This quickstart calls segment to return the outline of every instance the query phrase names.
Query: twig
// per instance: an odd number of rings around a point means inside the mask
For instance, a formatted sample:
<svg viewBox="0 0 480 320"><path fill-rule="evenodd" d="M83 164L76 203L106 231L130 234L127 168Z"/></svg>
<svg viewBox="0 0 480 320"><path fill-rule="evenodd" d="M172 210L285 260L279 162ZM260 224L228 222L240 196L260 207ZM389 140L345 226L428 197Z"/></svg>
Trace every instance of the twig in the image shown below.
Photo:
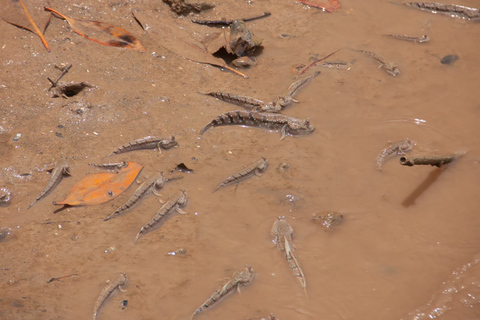
<svg viewBox="0 0 480 320"><path fill-rule="evenodd" d="M190 21L197 24L210 25L227 26L231 24L236 20L224 20L226 19L218 20L198 20L194 19ZM264 12L264 13L253 17L247 18L235 19L237 20L241 20L245 22L246 22L258 19L269 16L272 14L269 12Z"/></svg>
<svg viewBox="0 0 480 320"><path fill-rule="evenodd" d="M74 222L72 221L53 221L49 222L45 222L40 224L54 224L61 223Z"/></svg>
<svg viewBox="0 0 480 320"><path fill-rule="evenodd" d="M317 60L308 66L303 69L298 75L302 75L304 73L309 69L314 66L319 62L326 59L342 49L343 48L340 48L333 52Z"/></svg>
<svg viewBox="0 0 480 320"><path fill-rule="evenodd" d="M73 276L79 275L77 274L72 274L70 275L62 276L60 277L52 278L48 281L46 282L48 283L52 282L56 280L59 280Z"/></svg>
<svg viewBox="0 0 480 320"><path fill-rule="evenodd" d="M456 154L450 154L448 155L428 155L412 157L409 158L405 157L400 157L400 164L405 166L424 165L429 165L439 167L448 164L452 162L460 156Z"/></svg>
<svg viewBox="0 0 480 320"><path fill-rule="evenodd" d="M64 69L62 73L56 81L51 80L48 76L47 78L51 83L52 84L50 88L47 90L49 91L53 88L57 86L58 83L65 74L68 73L68 72L72 66L72 64L71 64L65 68Z"/></svg>

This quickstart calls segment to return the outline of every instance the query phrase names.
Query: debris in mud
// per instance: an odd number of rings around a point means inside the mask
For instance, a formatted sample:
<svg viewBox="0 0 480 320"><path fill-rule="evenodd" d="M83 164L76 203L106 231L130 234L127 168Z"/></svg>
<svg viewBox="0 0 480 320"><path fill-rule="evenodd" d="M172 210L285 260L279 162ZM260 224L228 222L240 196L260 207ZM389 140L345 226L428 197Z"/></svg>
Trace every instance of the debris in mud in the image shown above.
<svg viewBox="0 0 480 320"><path fill-rule="evenodd" d="M62 71L62 74L58 77L56 81L51 80L48 76L47 78L51 83L52 84L50 88L47 90L49 91L53 88L57 86L58 83L65 74L67 74L70 69L72 66L72 64L67 65L69 66L63 66L59 67L55 65L55 69L56 68Z"/></svg>
<svg viewBox="0 0 480 320"><path fill-rule="evenodd" d="M171 175L175 170L177 170L181 172L193 173L194 171L195 170L188 168L183 162L179 164L173 169L169 171Z"/></svg>
<svg viewBox="0 0 480 320"><path fill-rule="evenodd" d="M42 12L35 12L35 10L36 8L44 6L48 4L48 0L41 0L35 1L34 5L27 2L27 5L31 6L31 12L34 12L36 20L41 20L43 27L43 33L38 27L34 20L30 14L28 9L24 2L22 0L18 1L5 1L2 5L2 9L4 9L4 12L8 12L8 20L2 17L4 21L19 28L29 31L37 35L41 40L44 46L49 53L51 51L47 42L43 35L44 34L49 23L51 18L51 14L46 14ZM24 20L25 16L20 16L17 14L22 8L27 18L28 18L29 23L33 28L33 30L27 27L28 23ZM19 7L18 2L20 3L21 7Z"/></svg>
<svg viewBox="0 0 480 320"><path fill-rule="evenodd" d="M216 39L211 42L208 46L208 52L212 54L217 53L224 47L227 53L236 57L232 62L233 65L239 67L250 67L256 64L256 59L252 56L256 48L260 47L263 40L255 36L252 31L248 29L244 21L240 20L235 20L230 26L229 28L223 30Z"/></svg>
<svg viewBox="0 0 480 320"><path fill-rule="evenodd" d="M94 88L95 86L88 84L90 83L84 82L69 82L71 83L63 82L58 82L52 89L51 87L52 94L52 98L62 97L66 99L77 95L85 89L88 88Z"/></svg>
<svg viewBox="0 0 480 320"><path fill-rule="evenodd" d="M333 212L331 213L327 213L321 214L323 213L317 214L313 214L312 220L316 222L321 224L326 231L335 227L343 222L343 215L339 213Z"/></svg>
<svg viewBox="0 0 480 320"><path fill-rule="evenodd" d="M22 134L20 133L18 133L15 135L16 136L12 138L13 141L17 141L21 138Z"/></svg>
<svg viewBox="0 0 480 320"><path fill-rule="evenodd" d="M145 49L138 39L124 29L106 23L94 21L83 20L79 20L67 17L59 12L49 7L45 7L45 10L53 13L66 20L74 32L94 42L104 45L131 49L140 51L145 53Z"/></svg>
<svg viewBox="0 0 480 320"><path fill-rule="evenodd" d="M152 35L156 41L161 42L164 47L176 54L183 57L188 60L199 63L207 64L228 70L247 79L249 77L241 72L227 65L224 60L213 56L208 50L204 44L194 39L190 33L183 29L175 25L164 23L160 21L152 21L153 25L162 31Z"/></svg>
<svg viewBox="0 0 480 320"><path fill-rule="evenodd" d="M299 209L300 208L304 205L305 201L303 197L295 193L291 192L284 194L280 197L280 202L287 205L291 206L290 212L291 212L295 209Z"/></svg>
<svg viewBox="0 0 480 320"><path fill-rule="evenodd" d="M47 283L51 283L51 282L60 280L66 278L74 276L76 276L79 274L71 274L69 275L58 277L51 278L48 282L47 280Z"/></svg>
<svg viewBox="0 0 480 320"><path fill-rule="evenodd" d="M464 153L457 154L437 155L429 155L406 157L400 157L400 164L405 166L424 165L429 165L439 167L448 164L452 162L458 158L464 155Z"/></svg>
<svg viewBox="0 0 480 320"><path fill-rule="evenodd" d="M0 188L0 206L6 207L7 206L10 204L11 196L11 195L10 191L5 188Z"/></svg>
<svg viewBox="0 0 480 320"><path fill-rule="evenodd" d="M124 300L121 302L122 310L124 310L128 305L128 300Z"/></svg>
<svg viewBox="0 0 480 320"><path fill-rule="evenodd" d="M13 232L11 228L0 228L0 242L4 241L9 238L8 237L12 235Z"/></svg>
<svg viewBox="0 0 480 320"><path fill-rule="evenodd" d="M288 164L289 163L283 162L279 164L276 168L279 173L285 172L289 170L290 169L290 165Z"/></svg>
<svg viewBox="0 0 480 320"><path fill-rule="evenodd" d="M420 2L408 2L403 4L404 5L425 11L428 11L432 13L438 13L452 17L465 19L471 21L480 21L480 9L474 8L452 4L449 5L440 3Z"/></svg>
<svg viewBox="0 0 480 320"><path fill-rule="evenodd" d="M199 13L203 11L209 10L214 8L216 6L212 3L204 2L197 0L163 0L163 2L170 6L172 11L179 15L187 15L191 13Z"/></svg>
<svg viewBox="0 0 480 320"><path fill-rule="evenodd" d="M325 56L321 58L317 59L312 63L309 65L305 67L304 65L294 65L296 66L292 67L291 72L298 75L302 75L303 74L312 67L316 65L317 63L322 61L326 59L342 49L343 48L340 48Z"/></svg>
<svg viewBox="0 0 480 320"><path fill-rule="evenodd" d="M136 9L132 9L132 15L137 23L141 26L141 28L145 31L151 27L145 23L146 20L142 13L138 10Z"/></svg>
<svg viewBox="0 0 480 320"><path fill-rule="evenodd" d="M253 17L247 18L243 18L231 20L222 19L220 20L203 20L193 19L191 20L193 23L205 25L216 26L228 26L235 22L236 20L240 20L246 22L258 19L269 16L272 14L269 12L264 12L264 13Z"/></svg>
<svg viewBox="0 0 480 320"><path fill-rule="evenodd" d="M301 3L311 7L315 7L331 13L341 8L341 6L338 0L327 0L327 3L317 0L299 0Z"/></svg>
<svg viewBox="0 0 480 320"><path fill-rule="evenodd" d="M187 252L188 251L184 248L180 248L174 251L168 252L167 255L173 256L186 254Z"/></svg>
<svg viewBox="0 0 480 320"><path fill-rule="evenodd" d="M446 56L445 56L439 61L443 64L448 65L452 65L460 58L456 55L448 55Z"/></svg>

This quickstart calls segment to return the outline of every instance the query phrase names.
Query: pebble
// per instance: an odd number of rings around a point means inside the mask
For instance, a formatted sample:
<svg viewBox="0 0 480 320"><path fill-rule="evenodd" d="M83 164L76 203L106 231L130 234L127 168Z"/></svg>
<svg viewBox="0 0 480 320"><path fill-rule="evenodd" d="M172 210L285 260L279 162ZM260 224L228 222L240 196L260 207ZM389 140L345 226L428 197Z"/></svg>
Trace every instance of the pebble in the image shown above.
<svg viewBox="0 0 480 320"><path fill-rule="evenodd" d="M442 58L440 62L443 64L448 65L452 65L460 58L456 55L447 55Z"/></svg>

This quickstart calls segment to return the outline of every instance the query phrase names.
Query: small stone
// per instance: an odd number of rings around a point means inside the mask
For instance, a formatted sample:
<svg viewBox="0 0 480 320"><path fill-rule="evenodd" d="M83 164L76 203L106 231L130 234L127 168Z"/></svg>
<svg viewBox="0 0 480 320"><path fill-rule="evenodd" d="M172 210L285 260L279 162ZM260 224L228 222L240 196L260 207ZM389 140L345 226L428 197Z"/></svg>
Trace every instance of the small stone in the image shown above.
<svg viewBox="0 0 480 320"><path fill-rule="evenodd" d="M447 55L442 58L440 62L443 64L448 65L452 65L460 58L456 55Z"/></svg>

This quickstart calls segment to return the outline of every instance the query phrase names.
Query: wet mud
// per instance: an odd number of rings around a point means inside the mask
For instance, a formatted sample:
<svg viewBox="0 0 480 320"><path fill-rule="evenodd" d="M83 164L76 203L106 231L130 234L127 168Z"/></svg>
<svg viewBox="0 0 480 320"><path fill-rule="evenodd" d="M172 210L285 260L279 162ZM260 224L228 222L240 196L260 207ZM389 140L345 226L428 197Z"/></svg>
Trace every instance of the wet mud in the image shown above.
<svg viewBox="0 0 480 320"><path fill-rule="evenodd" d="M130 31L144 45L146 52L103 46L75 34L64 20L53 18L45 34L52 52L48 54L37 36L0 20L0 319L91 319L95 303L107 280L113 281L123 272L129 277L124 292L114 292L101 307L97 319L189 319L201 303L247 263L256 275L251 284L201 313L194 319L242 319L267 317L271 312L279 319L427 319L433 315L441 319L480 319L479 298L480 206L478 201L480 166L480 103L477 95L480 71L478 23L438 15L383 1L341 1L342 8L330 14L292 0L216 1L214 9L178 16L162 1L84 1L80 3L54 0L50 6L75 18L110 23ZM257 65L243 70L248 79L211 65L198 63L177 54L162 24L174 29L178 26L198 42L214 38L222 29L192 23L190 19L211 20L251 17L269 11L271 16L245 23L262 40L263 49L255 55ZM299 102L281 111L283 115L309 120L316 130L307 135L281 137L280 132L241 126L219 126L199 135L202 128L219 115L241 108L198 92L226 92L269 101L296 81L321 71L295 98ZM134 160L145 167L126 193L103 205L58 209L51 202L63 200L72 186L87 174L99 172L88 163L110 163ZM383 162L381 171L377 169L377 156L392 143L409 138L417 143L409 154L449 154L466 151L464 156L441 168L426 166L401 166L399 154ZM308 286L305 293L269 232L278 216L283 216L294 229L293 242ZM186 189L189 200L182 215L176 214L135 244L135 236L169 197L180 189ZM126 202L144 180L162 169L167 178L182 174L183 179L171 181L156 195L151 193L125 214L104 222L105 218ZM127 142L150 136L166 138L174 135L179 146L166 150L144 149L106 157L114 150ZM225 178L263 156L270 162L265 173L212 193ZM50 180L50 171L62 156L67 158L71 171L50 194L26 211ZM311 218L314 213L339 212L343 217L342 223L327 232ZM392 77L375 59L356 50L372 51L398 66L400 74ZM430 42L420 43L396 39L383 34L429 35ZM308 65L340 48L344 48L301 75L292 73L299 64ZM56 80L68 64L73 65L62 78L61 91L54 97L49 79ZM442 64L443 56L459 56L455 63ZM322 62L341 63L343 68L322 67ZM133 9L143 20L144 30L131 14ZM476 1L466 0L458 4L478 8ZM70 90L68 84L82 84L82 90ZM181 163L191 171L175 170Z"/></svg>

